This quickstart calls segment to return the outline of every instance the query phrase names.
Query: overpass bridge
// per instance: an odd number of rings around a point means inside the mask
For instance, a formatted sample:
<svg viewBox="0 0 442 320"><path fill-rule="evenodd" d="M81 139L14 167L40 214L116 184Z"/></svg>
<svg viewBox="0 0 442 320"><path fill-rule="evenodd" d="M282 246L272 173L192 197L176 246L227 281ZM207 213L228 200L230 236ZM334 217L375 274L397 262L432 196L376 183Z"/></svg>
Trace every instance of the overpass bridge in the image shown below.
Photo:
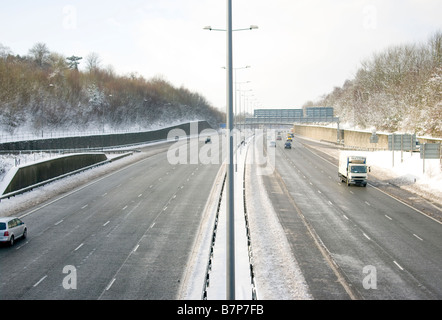
<svg viewBox="0 0 442 320"><path fill-rule="evenodd" d="M242 124L249 125L292 125L296 123L335 123L339 122L339 117L328 116L324 117L260 117L246 118L244 123Z"/></svg>
<svg viewBox="0 0 442 320"><path fill-rule="evenodd" d="M249 125L272 125L291 126L295 123L334 123L339 122L339 118L334 116L334 109L331 107L308 107L304 109L258 109L254 110L254 116L249 118L245 118L242 124Z"/></svg>

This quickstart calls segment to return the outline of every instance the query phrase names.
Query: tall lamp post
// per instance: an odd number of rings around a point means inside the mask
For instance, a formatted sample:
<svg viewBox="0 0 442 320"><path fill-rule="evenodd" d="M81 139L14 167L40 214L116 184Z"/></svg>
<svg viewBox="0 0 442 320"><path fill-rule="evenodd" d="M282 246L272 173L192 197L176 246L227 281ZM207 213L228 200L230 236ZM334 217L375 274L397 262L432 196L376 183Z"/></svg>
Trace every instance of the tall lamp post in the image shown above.
<svg viewBox="0 0 442 320"><path fill-rule="evenodd" d="M234 177L233 154L233 123L234 119L233 114L233 38L232 40L233 31L238 31L258 29L256 25L251 25L249 28L232 30L232 0L227 0L227 30L221 29L215 29L209 26L203 28L204 30L215 31L227 31L227 65L227 90L226 94L227 122L228 136L227 134L228 156L227 183L227 193L226 238L226 300L235 300L235 249L234 226Z"/></svg>

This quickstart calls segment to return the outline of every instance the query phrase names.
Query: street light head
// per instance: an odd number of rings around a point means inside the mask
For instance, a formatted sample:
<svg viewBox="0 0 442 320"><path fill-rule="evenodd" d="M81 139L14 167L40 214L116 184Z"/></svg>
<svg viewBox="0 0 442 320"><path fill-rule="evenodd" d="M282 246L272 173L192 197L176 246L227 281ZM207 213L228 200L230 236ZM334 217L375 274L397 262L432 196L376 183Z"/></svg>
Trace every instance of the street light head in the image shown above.
<svg viewBox="0 0 442 320"><path fill-rule="evenodd" d="M202 29L205 30L212 30L212 27L210 26L206 26Z"/></svg>
<svg viewBox="0 0 442 320"><path fill-rule="evenodd" d="M250 28L250 30L256 29L260 28L256 25L251 25Z"/></svg>

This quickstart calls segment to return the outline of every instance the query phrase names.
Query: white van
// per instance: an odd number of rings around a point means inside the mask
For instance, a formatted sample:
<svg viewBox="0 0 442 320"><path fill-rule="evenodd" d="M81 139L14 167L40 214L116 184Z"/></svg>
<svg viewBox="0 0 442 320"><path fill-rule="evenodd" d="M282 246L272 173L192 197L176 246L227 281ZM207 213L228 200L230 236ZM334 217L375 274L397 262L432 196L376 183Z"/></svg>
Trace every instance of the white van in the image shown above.
<svg viewBox="0 0 442 320"><path fill-rule="evenodd" d="M19 238L26 238L27 234L27 227L25 223L16 217L9 217L5 218L0 218L0 243L7 243L12 246L15 240Z"/></svg>

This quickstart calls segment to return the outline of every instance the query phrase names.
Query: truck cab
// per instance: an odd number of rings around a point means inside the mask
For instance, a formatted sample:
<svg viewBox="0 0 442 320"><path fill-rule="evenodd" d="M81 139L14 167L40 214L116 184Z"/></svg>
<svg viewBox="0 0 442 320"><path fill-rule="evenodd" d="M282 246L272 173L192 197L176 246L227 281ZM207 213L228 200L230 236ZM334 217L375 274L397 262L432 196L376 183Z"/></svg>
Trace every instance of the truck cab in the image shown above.
<svg viewBox="0 0 442 320"><path fill-rule="evenodd" d="M339 162L339 170L338 174L341 182L345 182L349 186L350 184L361 185L365 187L367 185L368 173L370 169L367 165L366 161L366 157L360 156L353 156L341 155Z"/></svg>

